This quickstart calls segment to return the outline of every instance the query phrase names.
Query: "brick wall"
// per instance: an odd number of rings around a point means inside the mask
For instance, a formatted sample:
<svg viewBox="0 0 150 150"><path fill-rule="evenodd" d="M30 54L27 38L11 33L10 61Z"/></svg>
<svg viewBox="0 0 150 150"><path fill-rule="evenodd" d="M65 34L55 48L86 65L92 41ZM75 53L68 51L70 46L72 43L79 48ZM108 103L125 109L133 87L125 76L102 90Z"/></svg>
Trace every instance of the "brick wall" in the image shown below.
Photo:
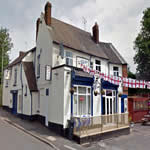
<svg viewBox="0 0 150 150"><path fill-rule="evenodd" d="M125 76L125 79L128 75L127 70L127 64L123 64L125 65L122 65L122 74L124 78ZM127 87L123 87L123 94L127 94L128 96L128 88Z"/></svg>

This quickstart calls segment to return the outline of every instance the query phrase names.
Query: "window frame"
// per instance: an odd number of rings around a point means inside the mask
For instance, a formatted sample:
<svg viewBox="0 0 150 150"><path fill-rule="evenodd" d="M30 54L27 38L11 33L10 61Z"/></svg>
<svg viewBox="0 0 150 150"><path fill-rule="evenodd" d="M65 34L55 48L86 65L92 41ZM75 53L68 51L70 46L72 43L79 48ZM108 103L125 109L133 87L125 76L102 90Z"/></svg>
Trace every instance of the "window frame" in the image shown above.
<svg viewBox="0 0 150 150"><path fill-rule="evenodd" d="M73 52L70 51L65 51L65 64L69 66L73 66ZM69 54L69 53L72 54L70 56L67 56L67 53ZM67 58L69 61L68 61L69 63L67 64ZM71 56L72 55L72 56ZM71 63L70 62L71 62Z"/></svg>
<svg viewBox="0 0 150 150"><path fill-rule="evenodd" d="M76 56L76 67L81 68L80 63L81 65L81 61L87 62L87 65L86 63L82 64L88 67L89 65L89 59L85 58L86 57ZM79 59L79 60L78 61L78 59ZM78 62L79 62L79 63L78 64ZM78 65L79 65L79 66L78 67Z"/></svg>
<svg viewBox="0 0 150 150"><path fill-rule="evenodd" d="M90 86L76 85L74 85L74 88L76 88L76 91L74 92L73 99L73 116L78 116L76 117L81 116L91 116L91 97L92 99L91 90L92 90ZM79 96L85 96L86 100L85 98L86 104L86 111L85 109L86 114L80 114L80 112L79 108L80 110L79 105ZM83 87L86 88L86 93L79 93L79 87ZM75 95L77 99L76 108L76 115L74 112L74 102L75 98L74 100ZM90 97L90 102L88 99L89 95ZM90 92L88 91L90 88Z"/></svg>
<svg viewBox="0 0 150 150"><path fill-rule="evenodd" d="M101 60L95 59L95 69L96 70L101 72ZM100 63L99 64L97 63L96 62L97 61L99 61ZM98 68L100 69L97 69Z"/></svg>
<svg viewBox="0 0 150 150"><path fill-rule="evenodd" d="M117 66L113 66L113 74L115 76L119 76L119 67ZM116 67L118 70L115 70L114 68Z"/></svg>

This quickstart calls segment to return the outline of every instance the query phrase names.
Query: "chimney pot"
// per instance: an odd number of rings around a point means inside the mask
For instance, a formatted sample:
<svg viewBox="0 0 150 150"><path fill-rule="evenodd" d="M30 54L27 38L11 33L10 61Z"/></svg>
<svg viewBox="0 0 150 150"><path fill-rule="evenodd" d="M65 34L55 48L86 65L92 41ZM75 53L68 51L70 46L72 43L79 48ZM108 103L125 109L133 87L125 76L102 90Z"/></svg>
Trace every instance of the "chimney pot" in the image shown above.
<svg viewBox="0 0 150 150"><path fill-rule="evenodd" d="M51 8L52 6L50 2L47 2L45 6L45 20L46 24L50 26L51 24Z"/></svg>
<svg viewBox="0 0 150 150"><path fill-rule="evenodd" d="M97 45L98 42L99 44L99 27L97 23L98 22L96 22L92 29L93 31L93 39Z"/></svg>

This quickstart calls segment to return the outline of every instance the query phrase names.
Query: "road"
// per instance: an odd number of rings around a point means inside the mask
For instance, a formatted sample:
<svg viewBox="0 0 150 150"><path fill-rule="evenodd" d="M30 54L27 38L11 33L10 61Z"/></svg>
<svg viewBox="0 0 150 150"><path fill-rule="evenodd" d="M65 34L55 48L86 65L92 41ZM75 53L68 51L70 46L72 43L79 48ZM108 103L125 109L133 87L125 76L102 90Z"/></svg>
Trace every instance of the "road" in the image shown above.
<svg viewBox="0 0 150 150"><path fill-rule="evenodd" d="M6 123L2 120L0 118L0 149L5 150L52 150L52 148L46 144L40 141L29 135L28 135L20 130L19 130L12 126Z"/></svg>

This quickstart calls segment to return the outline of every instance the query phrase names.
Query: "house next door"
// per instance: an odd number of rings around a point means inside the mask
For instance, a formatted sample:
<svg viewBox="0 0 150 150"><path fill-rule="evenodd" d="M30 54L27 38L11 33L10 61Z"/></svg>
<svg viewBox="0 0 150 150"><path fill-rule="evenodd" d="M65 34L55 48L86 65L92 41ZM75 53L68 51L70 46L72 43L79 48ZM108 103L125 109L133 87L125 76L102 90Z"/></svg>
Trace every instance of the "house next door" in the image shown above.
<svg viewBox="0 0 150 150"><path fill-rule="evenodd" d="M18 95L17 91L13 91L12 94L13 99L13 103L12 106L13 104L12 108L12 112L13 114L17 114L17 95Z"/></svg>

